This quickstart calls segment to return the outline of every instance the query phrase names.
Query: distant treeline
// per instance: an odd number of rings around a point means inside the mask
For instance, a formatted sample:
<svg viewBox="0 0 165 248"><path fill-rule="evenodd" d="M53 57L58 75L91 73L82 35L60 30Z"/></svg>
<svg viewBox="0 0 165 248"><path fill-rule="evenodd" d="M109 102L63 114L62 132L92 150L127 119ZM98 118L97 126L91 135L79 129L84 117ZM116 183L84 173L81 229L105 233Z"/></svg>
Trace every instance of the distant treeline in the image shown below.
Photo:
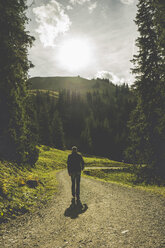
<svg viewBox="0 0 165 248"><path fill-rule="evenodd" d="M120 160L124 159L123 152L127 148L128 132L127 123L131 112L135 105L135 99L127 85L115 86L111 84L104 89L104 84L108 84L102 80L103 87L87 93L82 96L78 92L66 90L59 90L59 98L52 97L48 90L45 94L39 91L31 96L33 104L33 122L34 130L38 137L38 143L56 147L61 149L65 148L70 149L73 145L77 145L82 152L92 154L109 157L113 159Z"/></svg>

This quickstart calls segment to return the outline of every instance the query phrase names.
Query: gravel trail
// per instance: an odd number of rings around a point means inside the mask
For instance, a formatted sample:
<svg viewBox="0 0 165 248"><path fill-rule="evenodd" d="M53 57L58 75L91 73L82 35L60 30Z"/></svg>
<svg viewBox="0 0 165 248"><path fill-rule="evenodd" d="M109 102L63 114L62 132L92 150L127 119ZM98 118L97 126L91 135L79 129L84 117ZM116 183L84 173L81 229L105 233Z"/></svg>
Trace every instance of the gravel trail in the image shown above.
<svg viewBox="0 0 165 248"><path fill-rule="evenodd" d="M71 209L71 182L66 170L58 173L59 187L59 191L48 205L40 209L33 214L22 216L9 223L2 225L0 232L0 248L31 248L35 247L42 248L105 248L165 248L165 198L143 191L132 188L123 187L119 185L99 181L83 177L81 179L81 200L84 208L78 207Z"/></svg>

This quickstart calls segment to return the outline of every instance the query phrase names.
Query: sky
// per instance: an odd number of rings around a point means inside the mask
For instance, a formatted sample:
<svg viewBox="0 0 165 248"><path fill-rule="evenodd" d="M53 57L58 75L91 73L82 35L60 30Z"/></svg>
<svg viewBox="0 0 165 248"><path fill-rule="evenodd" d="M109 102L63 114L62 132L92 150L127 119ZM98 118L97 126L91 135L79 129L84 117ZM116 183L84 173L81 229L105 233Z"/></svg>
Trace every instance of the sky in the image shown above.
<svg viewBox="0 0 165 248"><path fill-rule="evenodd" d="M27 11L27 15L30 19L27 29L31 35L35 37L35 41L33 45L29 50L29 58L35 67L29 71L30 77L39 76L80 76L86 78L95 78L97 77L110 79L114 84L120 84L125 82L130 84L134 81L130 69L132 67L131 60L136 49L135 45L135 41L137 37L137 28L133 20L135 19L137 8L137 0L28 0L29 7Z"/></svg>

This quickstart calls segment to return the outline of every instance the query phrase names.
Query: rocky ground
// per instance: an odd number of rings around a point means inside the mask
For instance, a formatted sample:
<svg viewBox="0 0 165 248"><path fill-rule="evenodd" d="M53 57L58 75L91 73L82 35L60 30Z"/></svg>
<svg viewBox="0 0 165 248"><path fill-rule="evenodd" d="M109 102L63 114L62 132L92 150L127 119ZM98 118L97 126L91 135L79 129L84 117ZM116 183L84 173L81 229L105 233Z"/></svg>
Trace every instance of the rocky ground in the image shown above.
<svg viewBox="0 0 165 248"><path fill-rule="evenodd" d="M0 233L0 248L31 248L35 247L44 248L62 248L66 247L71 248L112 248L161 248L165 247L165 198L139 190L99 181L83 177L81 183L81 199L83 207L79 206L73 207L71 201L70 179L65 169L58 174L59 186L59 193L55 195L51 202L46 206L39 209L34 213L25 215L1 226Z"/></svg>

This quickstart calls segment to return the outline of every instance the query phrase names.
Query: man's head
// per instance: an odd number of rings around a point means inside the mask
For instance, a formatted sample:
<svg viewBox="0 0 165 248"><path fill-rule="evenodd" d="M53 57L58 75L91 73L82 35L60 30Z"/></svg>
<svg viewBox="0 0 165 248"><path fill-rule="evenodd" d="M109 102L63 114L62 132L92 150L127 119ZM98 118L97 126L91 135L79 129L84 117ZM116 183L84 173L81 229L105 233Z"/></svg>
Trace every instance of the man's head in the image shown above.
<svg viewBox="0 0 165 248"><path fill-rule="evenodd" d="M73 153L77 153L77 148L78 147L74 146L73 145L72 150Z"/></svg>

